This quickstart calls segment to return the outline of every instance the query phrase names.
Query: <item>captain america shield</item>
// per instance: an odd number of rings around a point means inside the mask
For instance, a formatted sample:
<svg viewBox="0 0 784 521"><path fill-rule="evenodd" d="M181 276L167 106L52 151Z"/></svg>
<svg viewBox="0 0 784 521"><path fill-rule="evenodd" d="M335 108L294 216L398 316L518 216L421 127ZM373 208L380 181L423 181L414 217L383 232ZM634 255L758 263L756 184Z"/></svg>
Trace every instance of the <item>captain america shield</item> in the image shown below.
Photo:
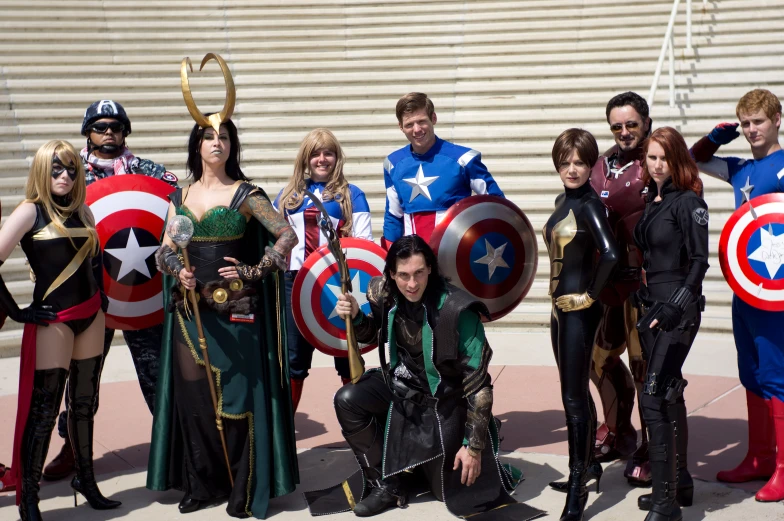
<svg viewBox="0 0 784 521"><path fill-rule="evenodd" d="M719 257L723 275L737 296L750 305L766 311L784 311L784 230L784 193L772 193L750 199L753 208L746 202L730 216L722 231L719 244Z"/></svg>
<svg viewBox="0 0 784 521"><path fill-rule="evenodd" d="M455 284L486 304L490 312L491 321L499 319L513 310L523 299L532 285L536 271L538 258L536 234L526 216L513 202L497 196L482 195L466 198L452 206L436 226L430 240L430 245L436 253L442 274L450 279Z"/></svg>
<svg viewBox="0 0 784 521"><path fill-rule="evenodd" d="M310 254L295 277L292 288L291 306L296 325L305 339L319 351L332 356L348 357L344 320L336 314L336 304L341 291L341 286L338 265L326 244ZM370 278L382 275L387 251L371 241L355 238L342 238L340 242L345 254L352 283L352 293L365 313L370 313L370 306L365 296ZM376 344L359 344L360 352L365 353L375 348Z"/></svg>
<svg viewBox="0 0 784 521"><path fill-rule="evenodd" d="M156 267L154 255L158 248L169 203L168 195L175 190L171 185L157 179L141 175L130 174L107 177L88 186L86 201L94 216L103 256L103 278L104 290L109 300L109 305L106 315L106 328L133 330L147 328L163 322L162 278Z"/></svg>

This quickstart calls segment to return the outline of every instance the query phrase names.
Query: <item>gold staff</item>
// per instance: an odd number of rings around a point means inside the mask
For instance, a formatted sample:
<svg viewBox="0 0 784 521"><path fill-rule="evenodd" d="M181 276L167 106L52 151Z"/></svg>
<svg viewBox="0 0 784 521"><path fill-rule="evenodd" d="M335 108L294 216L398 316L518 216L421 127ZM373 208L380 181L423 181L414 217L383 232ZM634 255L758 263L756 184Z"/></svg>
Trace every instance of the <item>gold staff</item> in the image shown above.
<svg viewBox="0 0 784 521"><path fill-rule="evenodd" d="M195 289L190 289L187 293L193 310L198 334L198 340L205 366L211 396L215 413L216 423L226 462L230 483L233 489L234 483L223 425L219 410L215 383L211 368L207 344L202 325ZM192 221L187 217L180 214L169 219L166 229L166 233L179 248L182 254L186 270L190 272L191 268L187 248L195 231Z"/></svg>

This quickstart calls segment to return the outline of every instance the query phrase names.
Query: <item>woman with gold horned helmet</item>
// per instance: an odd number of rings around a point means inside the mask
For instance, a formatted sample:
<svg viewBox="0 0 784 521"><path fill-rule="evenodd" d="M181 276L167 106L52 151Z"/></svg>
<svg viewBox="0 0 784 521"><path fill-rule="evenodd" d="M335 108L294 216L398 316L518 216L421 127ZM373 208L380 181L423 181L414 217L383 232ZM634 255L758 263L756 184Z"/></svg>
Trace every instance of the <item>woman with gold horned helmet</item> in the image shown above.
<svg viewBox="0 0 784 521"><path fill-rule="evenodd" d="M103 356L104 317L99 279L95 277L93 264L100 259L93 215L85 204L86 188L82 164L78 154L70 143L63 141L49 141L38 150L33 160L25 192L26 199L16 208L0 231L0 261L5 261L19 242L29 261L35 280L32 304L21 311L0 277L0 305L11 319L25 324L21 353L19 393L12 470L17 476L17 502L22 520L40 520L38 492L44 462L67 379L69 387L68 431L73 443L76 472L71 484L74 491L83 494L93 508L101 510L119 507L120 502L104 498L97 486L93 470L93 414Z"/></svg>
<svg viewBox="0 0 784 521"><path fill-rule="evenodd" d="M187 166L193 183L172 193L167 221L192 220L193 236L181 249L167 234L156 256L158 268L164 275L164 301L166 313L149 464L147 487L154 490L178 489L185 493L178 507L181 513L193 512L207 505L227 501L227 511L230 516L265 518L269 499L294 491L298 476L286 348L284 284L279 272L286 269L286 257L297 242L296 233L271 204L264 191L248 182L240 167L240 145L236 128L231 119L235 100L234 85L227 65L219 55L207 54L200 67L213 58L220 64L227 85L228 97L222 112L204 116L195 106L188 84L189 59L182 60L182 91L195 124L189 137Z"/></svg>

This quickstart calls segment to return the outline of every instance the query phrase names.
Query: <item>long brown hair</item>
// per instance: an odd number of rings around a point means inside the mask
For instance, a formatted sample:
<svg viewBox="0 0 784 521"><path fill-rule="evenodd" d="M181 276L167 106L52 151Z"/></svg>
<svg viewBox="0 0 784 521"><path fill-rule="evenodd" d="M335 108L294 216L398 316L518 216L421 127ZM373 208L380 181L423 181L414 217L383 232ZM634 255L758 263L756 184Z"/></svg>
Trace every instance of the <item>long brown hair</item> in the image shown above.
<svg viewBox="0 0 784 521"><path fill-rule="evenodd" d="M647 186L652 179L647 166L647 155L650 144L653 140L661 146L670 170L673 184L677 189L694 191L697 195L702 196L703 184L699 176L698 168L694 160L691 156L687 145L681 134L675 129L671 127L661 127L652 132L650 136L643 144L643 160L642 165L643 181Z"/></svg>
<svg viewBox="0 0 784 521"><path fill-rule="evenodd" d="M52 223L59 232L68 237L72 245L77 248L64 222L75 212L89 233L87 240L92 257L97 254L99 246L98 237L93 220L85 205L86 193L86 184L84 168L80 156L69 142L62 140L52 140L41 146L34 157L25 189L26 202L39 203L43 206L50 218ZM73 165L76 169L76 178L71 190L66 197L67 206L61 206L54 201L51 190L52 168L54 155L58 157L64 165Z"/></svg>
<svg viewBox="0 0 784 521"><path fill-rule="evenodd" d="M344 224L340 230L343 236L348 237L352 236L353 220L353 211L349 184L346 180L343 171L345 156L339 141L330 130L323 128L315 128L303 140L300 146L295 160L293 175L281 194L279 202L279 211L284 218L288 218L288 213L300 207L303 203L306 184L305 174L310 174L309 170L310 156L316 150L323 148L331 150L336 155L336 165L327 182L321 197L323 201L335 200L340 204L343 215Z"/></svg>

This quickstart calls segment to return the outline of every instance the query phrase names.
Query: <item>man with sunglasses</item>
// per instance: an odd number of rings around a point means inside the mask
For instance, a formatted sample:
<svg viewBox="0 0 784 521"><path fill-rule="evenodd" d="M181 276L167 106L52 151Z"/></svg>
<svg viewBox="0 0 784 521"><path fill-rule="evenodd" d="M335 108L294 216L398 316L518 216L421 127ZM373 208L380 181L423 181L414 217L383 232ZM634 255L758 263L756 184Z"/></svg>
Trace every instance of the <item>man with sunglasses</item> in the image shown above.
<svg viewBox="0 0 784 521"><path fill-rule="evenodd" d="M601 156L592 170L590 182L609 212L608 218L618 242L624 252L612 281L599 296L603 309L603 316L596 335L591 377L600 394L604 415L604 422L597 431L595 455L598 462L607 462L634 455L627 466L625 474L631 484L646 485L650 482L646 440L643 427L643 443L637 453L637 433L631 422L635 399L635 386L639 395L645 376L644 364L638 336L635 327L636 313L632 298L639 285L642 257L633 240L633 231L644 210L646 189L642 180L642 144L651 131L651 122L647 101L633 91L615 95L607 104L606 117L616 144ZM628 347L631 372L620 357Z"/></svg>
<svg viewBox="0 0 784 521"><path fill-rule="evenodd" d="M80 133L87 138L87 145L80 153L83 162L87 186L96 181L115 175L134 174L144 175L162 180L176 187L178 178L162 165L149 160L136 157L128 148L125 139L131 132L131 123L122 105L112 100L100 100L93 103L86 109ZM162 331L162 324L148 328L123 331L123 335L133 360L144 398L151 412L154 406ZM44 469L43 476L46 480L59 480L69 475L74 470L74 457L67 431L67 410L60 414L57 431L66 442L57 457ZM108 354L115 330L107 328L105 332L104 357ZM94 268L100 271L100 264ZM95 405L97 411L98 403L97 398Z"/></svg>

